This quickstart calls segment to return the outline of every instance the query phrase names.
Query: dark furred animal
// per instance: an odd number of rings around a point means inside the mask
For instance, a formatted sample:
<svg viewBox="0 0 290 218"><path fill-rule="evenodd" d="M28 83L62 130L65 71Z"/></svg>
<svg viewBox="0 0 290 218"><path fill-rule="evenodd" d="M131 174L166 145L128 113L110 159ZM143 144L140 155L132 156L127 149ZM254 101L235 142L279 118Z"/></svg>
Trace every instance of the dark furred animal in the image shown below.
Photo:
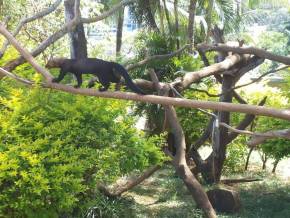
<svg viewBox="0 0 290 218"><path fill-rule="evenodd" d="M80 87L82 83L82 74L92 74L98 77L99 82L104 86L98 90L103 91L108 89L111 83L120 83L121 77L123 77L127 86L136 93L141 94L145 94L139 87L135 85L125 68L121 65L117 63L113 62L106 61L99 59L95 58L77 59L55 58L48 61L45 68L60 68L60 73L58 77L53 79L52 82L60 82L68 72L74 74L77 80L77 85L74 87ZM89 87L91 87L95 84L89 82Z"/></svg>

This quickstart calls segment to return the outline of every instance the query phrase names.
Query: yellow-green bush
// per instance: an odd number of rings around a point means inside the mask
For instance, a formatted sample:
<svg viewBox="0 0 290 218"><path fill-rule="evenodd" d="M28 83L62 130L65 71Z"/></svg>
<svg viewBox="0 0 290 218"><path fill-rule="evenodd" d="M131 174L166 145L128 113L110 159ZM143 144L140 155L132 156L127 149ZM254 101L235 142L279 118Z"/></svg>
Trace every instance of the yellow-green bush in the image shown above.
<svg viewBox="0 0 290 218"><path fill-rule="evenodd" d="M92 203L97 194L96 187L97 181L113 181L119 176L130 172L136 169L142 169L153 163L157 163L163 158L157 145L161 138L146 138L134 128L134 119L128 115L125 107L129 105L125 101L105 100L93 97L76 96L68 94L35 88L28 90L16 88L8 88L2 83L1 89L0 110L0 217L58 217L65 214L76 216Z"/></svg>

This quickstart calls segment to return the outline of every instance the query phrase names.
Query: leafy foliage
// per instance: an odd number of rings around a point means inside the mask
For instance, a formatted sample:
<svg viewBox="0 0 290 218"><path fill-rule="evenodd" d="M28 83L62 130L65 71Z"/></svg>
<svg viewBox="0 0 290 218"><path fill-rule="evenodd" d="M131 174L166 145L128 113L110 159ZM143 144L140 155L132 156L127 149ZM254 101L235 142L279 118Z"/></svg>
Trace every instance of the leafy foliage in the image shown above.
<svg viewBox="0 0 290 218"><path fill-rule="evenodd" d="M145 138L133 127L134 119L127 114L125 102L113 100L106 100L90 97L77 96L45 90L36 87L30 91L16 88L2 86L0 125L0 211L1 216L10 217L57 217L62 214L70 213L76 215L94 199L97 194L96 189L96 182L101 180L105 182L114 181L117 177L137 169L143 169L151 164L159 163L163 158L156 144L161 142L160 137Z"/></svg>

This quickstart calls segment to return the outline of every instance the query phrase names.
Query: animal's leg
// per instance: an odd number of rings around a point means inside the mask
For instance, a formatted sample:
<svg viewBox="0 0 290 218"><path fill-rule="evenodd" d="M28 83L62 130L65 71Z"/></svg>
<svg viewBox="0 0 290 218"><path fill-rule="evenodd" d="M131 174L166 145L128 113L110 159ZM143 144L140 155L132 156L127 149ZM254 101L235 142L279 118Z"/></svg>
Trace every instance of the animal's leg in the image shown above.
<svg viewBox="0 0 290 218"><path fill-rule="evenodd" d="M81 86L82 82L82 75L81 74L77 74L75 75L77 80L77 85L73 86L76 88L79 88Z"/></svg>
<svg viewBox="0 0 290 218"><path fill-rule="evenodd" d="M61 81L62 79L63 81L63 79L66 74L66 72L65 71L61 69L60 72L59 76L57 78L53 78L52 81L52 82L57 83Z"/></svg>

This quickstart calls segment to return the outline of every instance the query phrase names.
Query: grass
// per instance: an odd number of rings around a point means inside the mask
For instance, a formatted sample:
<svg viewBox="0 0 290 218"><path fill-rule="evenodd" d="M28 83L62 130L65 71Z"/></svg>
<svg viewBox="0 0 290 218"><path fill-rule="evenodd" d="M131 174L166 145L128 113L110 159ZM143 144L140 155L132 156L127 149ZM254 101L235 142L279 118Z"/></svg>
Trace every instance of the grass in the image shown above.
<svg viewBox="0 0 290 218"><path fill-rule="evenodd" d="M196 206L191 196L179 178L175 175L174 170L170 167L166 167L157 172L151 177L138 186L131 190L115 201L105 200L103 204L108 213L101 213L104 215L98 217L151 218L201 218L202 213ZM231 178L238 177L258 177L263 179L263 181L239 184L233 187L239 192L241 197L242 207L238 213L232 214L217 214L221 218L286 218L290 217L290 181L283 180L264 171L262 172L248 172L238 175L231 175ZM205 187L206 190L211 187ZM113 214L111 210L115 210Z"/></svg>

